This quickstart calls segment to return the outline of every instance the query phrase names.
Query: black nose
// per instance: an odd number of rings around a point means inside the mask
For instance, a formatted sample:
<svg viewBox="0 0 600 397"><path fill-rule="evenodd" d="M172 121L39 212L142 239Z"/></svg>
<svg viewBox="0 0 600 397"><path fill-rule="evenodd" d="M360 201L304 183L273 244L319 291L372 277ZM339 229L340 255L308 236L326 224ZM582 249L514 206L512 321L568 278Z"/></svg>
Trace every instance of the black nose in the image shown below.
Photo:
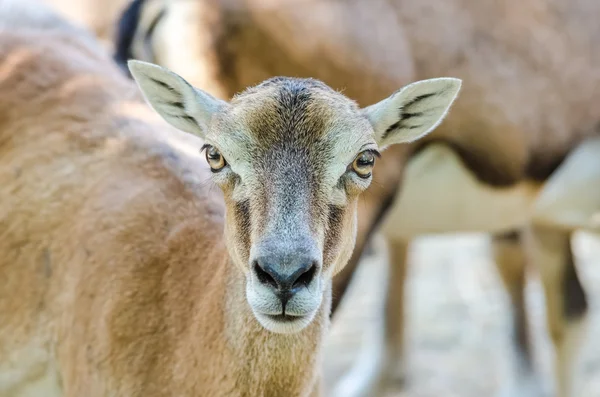
<svg viewBox="0 0 600 397"><path fill-rule="evenodd" d="M276 257L267 257L263 256L256 259L253 267L256 274L257 278L262 284L271 288L279 295L281 299L287 301L299 288L308 286L314 278L318 266L316 260L306 257L302 257L296 258L292 261L284 261Z"/></svg>

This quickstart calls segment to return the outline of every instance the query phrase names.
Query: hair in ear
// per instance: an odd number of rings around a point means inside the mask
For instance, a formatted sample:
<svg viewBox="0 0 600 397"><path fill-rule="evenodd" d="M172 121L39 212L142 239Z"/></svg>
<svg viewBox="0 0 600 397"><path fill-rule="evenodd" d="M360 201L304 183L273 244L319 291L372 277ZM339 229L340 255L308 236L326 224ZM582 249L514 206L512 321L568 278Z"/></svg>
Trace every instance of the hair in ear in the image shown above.
<svg viewBox="0 0 600 397"><path fill-rule="evenodd" d="M157 113L173 126L185 132L204 137L213 115L228 105L224 101L217 99L205 92L195 88L180 76L162 67L146 62L130 60L128 66L131 73L147 101Z"/></svg>
<svg viewBox="0 0 600 397"><path fill-rule="evenodd" d="M437 78L412 83L399 90L387 98L362 110L373 127L375 134L375 138L381 148L394 144L414 141L426 135L441 123L458 94L462 83L461 79L451 78Z"/></svg>

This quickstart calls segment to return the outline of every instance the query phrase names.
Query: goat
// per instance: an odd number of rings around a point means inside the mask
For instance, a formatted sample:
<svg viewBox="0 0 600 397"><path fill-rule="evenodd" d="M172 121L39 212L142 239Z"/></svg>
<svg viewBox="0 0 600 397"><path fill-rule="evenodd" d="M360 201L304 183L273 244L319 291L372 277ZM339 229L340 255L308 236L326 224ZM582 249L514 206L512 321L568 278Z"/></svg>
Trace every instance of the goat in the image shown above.
<svg viewBox="0 0 600 397"><path fill-rule="evenodd" d="M483 232L494 234L493 246L497 267L510 295L514 311L515 375L501 394L509 396L541 393L534 373L523 299L527 248L531 248L532 263L538 266L546 295L548 327L557 354L556 371L558 394L562 397L571 395L570 373L587 313L587 301L572 258L570 238L574 230L597 231L600 202L598 130L600 97L600 71L597 46L600 34L595 16L600 13L600 4L592 0L579 0L566 3L556 0L542 0L524 4L516 0L492 2L468 1L301 1L200 1L185 4L164 0L143 0L169 12L154 20L155 31L146 40L148 51L143 54L135 50L135 39L130 56L141 59L149 57L176 70L183 70L205 86L212 84L212 93L227 97L241 87L277 74L316 77L365 104L389 92L390 88L411 80L447 74L466 80L460 100L444 124L423 140L386 151L378 166L375 182L359 207L359 221L356 250L348 266L334 280L334 297L341 298L369 236L380 226L390 242L391 262L386 314L383 378L402 377L403 299L407 244L412 239L424 233ZM360 367L349 379L350 385L339 395L375 395L368 388L375 383L367 375L374 372ZM148 30L142 21L128 26L140 36Z"/></svg>
<svg viewBox="0 0 600 397"><path fill-rule="evenodd" d="M343 268L353 250L358 195L368 187L377 153L389 145L419 139L440 123L459 91L460 79L441 78L412 83L387 98L361 110L356 103L317 80L282 77L265 81L225 102L193 87L173 72L148 63L132 62L128 65L144 96L119 70L95 39L37 4L24 0L1 0L0 5L0 270L0 396L146 396L321 396L319 369L322 340L328 328L332 277ZM400 123L402 107L422 114L407 123ZM154 117L142 97L169 123ZM197 151L205 150L206 164Z"/></svg>

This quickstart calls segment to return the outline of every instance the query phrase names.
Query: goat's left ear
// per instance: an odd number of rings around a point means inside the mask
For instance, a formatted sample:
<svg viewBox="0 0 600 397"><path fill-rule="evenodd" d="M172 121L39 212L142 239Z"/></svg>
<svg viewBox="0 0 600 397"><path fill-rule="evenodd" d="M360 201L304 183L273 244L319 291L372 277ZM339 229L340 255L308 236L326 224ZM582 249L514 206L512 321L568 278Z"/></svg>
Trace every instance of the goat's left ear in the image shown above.
<svg viewBox="0 0 600 397"><path fill-rule="evenodd" d="M181 130L201 137L205 136L213 115L228 106L226 102L215 98L206 92L195 88L180 76L162 67L146 62L130 60L128 66L134 79L152 108L173 126Z"/></svg>
<svg viewBox="0 0 600 397"><path fill-rule="evenodd" d="M381 149L392 144L410 142L421 138L437 127L443 119L457 96L461 86L462 80L454 78L437 78L415 82L406 86L382 101L363 109L365 115L372 125L375 133L375 139Z"/></svg>

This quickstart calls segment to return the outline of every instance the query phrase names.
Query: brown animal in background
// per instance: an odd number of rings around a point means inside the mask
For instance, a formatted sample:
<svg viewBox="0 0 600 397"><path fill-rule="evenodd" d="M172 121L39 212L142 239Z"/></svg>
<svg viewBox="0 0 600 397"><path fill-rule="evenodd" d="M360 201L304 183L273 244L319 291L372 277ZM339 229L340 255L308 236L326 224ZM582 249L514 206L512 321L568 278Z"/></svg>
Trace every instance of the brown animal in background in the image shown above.
<svg viewBox="0 0 600 397"><path fill-rule="evenodd" d="M129 5L130 0L40 0L44 3L50 6L61 16L66 18L72 23L92 31L96 37L100 40L103 45L112 50L115 33L115 17L121 13L125 7Z"/></svg>
<svg viewBox="0 0 600 397"><path fill-rule="evenodd" d="M556 370L557 392L560 397L570 396L570 375L587 311L585 294L574 267L570 240L573 230L598 230L597 212L600 208L600 150L597 143L600 99L600 28L595 17L600 14L600 3L594 0L559 1L555 0L481 2L474 0L365 1L317 0L307 1L221 0L186 2L162 0L144 0L150 10L139 25L129 24L137 33L129 47L128 57L150 59L185 73L217 96L228 97L242 87L275 75L314 76L366 104L408 80L438 75L451 75L463 78L466 86L451 115L432 135L410 146L399 146L385 153L378 167L374 183L359 206L359 223L356 250L350 263L334 281L334 298L342 296L367 240L386 212L383 230L391 244L391 274L387 301L385 358L380 360L384 378L402 376L403 296L408 241L421 234L464 231L493 233L496 264L510 295L514 309L515 377L501 392L508 396L540 394L533 368L523 297L526 261L524 239L531 250L531 262L537 265L545 289L549 331L557 353ZM372 396L373 371L358 366L338 393L345 397L354 393ZM151 33L142 21L153 21ZM402 182L402 189L397 195L394 188ZM138 50L142 36L145 52Z"/></svg>
<svg viewBox="0 0 600 397"><path fill-rule="evenodd" d="M388 145L418 139L439 124L460 88L460 80L445 78L414 83L373 105L361 110L354 102L315 79L273 78L236 96L230 103L194 88L177 75L153 64L131 62L130 68L148 101L169 123L190 134L184 134L153 118L132 82L127 80L87 32L74 28L38 4L20 0L0 0L0 302L0 396L131 396L320 396L320 347L329 323L332 276L343 268L353 250L358 195L369 186L376 154ZM202 146L206 153L208 169L197 153Z"/></svg>

